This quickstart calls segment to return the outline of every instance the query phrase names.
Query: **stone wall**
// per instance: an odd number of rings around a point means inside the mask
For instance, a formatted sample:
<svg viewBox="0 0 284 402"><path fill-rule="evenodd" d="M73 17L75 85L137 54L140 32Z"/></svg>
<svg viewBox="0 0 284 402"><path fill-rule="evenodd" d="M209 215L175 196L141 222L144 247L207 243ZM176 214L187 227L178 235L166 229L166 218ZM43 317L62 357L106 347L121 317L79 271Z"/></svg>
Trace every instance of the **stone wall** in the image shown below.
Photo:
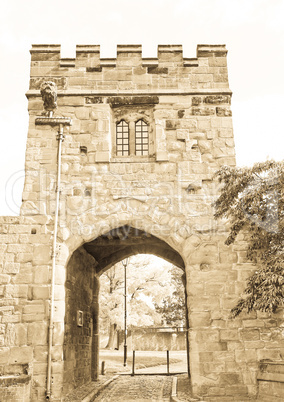
<svg viewBox="0 0 284 402"><path fill-rule="evenodd" d="M32 50L30 89L27 94L30 119L26 155L26 172L21 217L1 217L0 304L0 365L2 375L27 371L31 377L31 401L45 401L51 278L52 239L54 223L58 126L42 123L43 103L38 89L44 80L54 80L58 87L58 107L54 115L72 118L72 125L64 128L65 139L62 145L62 155L59 221L56 256L54 318L52 353L52 399L59 402L67 390L82 383L85 375L89 378L90 351L90 301L94 294L90 280L95 269L97 277L114 263L141 250L151 252L185 268L189 330L190 360L193 391L210 400L245 400L248 394L256 394L258 365L262 358L280 360L283 344L282 311L272 316L261 314L242 315L236 320L229 319L230 310L244 290L246 278L256 267L247 261L245 237L240 235L237 243L229 247L224 244L227 233L226 222L214 220L212 203L218 194L218 185L213 178L214 172L222 165L236 165L230 106L231 94L228 83L225 46L199 45L195 59L183 58L181 46L159 46L157 59L142 58L140 46L118 46L116 59L100 59L98 46L77 46L76 59L61 59L59 45L33 45ZM149 126L150 155L118 157L116 153L115 128L119 118L129 119L129 125L142 116ZM110 231L121 227L130 227L141 231L154 246L135 248L135 238L128 239L127 248L122 236L117 254L110 247L105 249L106 255L95 268L90 263L93 257L80 254L84 245L102 236L114 238ZM86 327L79 327L73 323L79 309L87 316ZM82 367L77 353L82 350Z"/></svg>
<svg viewBox="0 0 284 402"><path fill-rule="evenodd" d="M36 215L32 217L0 217L1 254L0 273L0 346L0 374L6 376L15 376L14 381L2 382L1 389L11 385L11 390L7 391L7 395L11 392L14 398L21 398L29 392L29 378L25 376L25 381L18 383L17 378L25 375L29 372L33 374L33 380L37 387L36 393L39 397L45 395L46 378L47 332L49 312L48 302L50 289L50 261L51 255L49 217Z"/></svg>
<svg viewBox="0 0 284 402"><path fill-rule="evenodd" d="M265 401L278 402L283 401L284 397L284 366L283 362L278 362L267 359L268 360L264 360L260 366L260 370L257 377L258 383L258 401Z"/></svg>
<svg viewBox="0 0 284 402"><path fill-rule="evenodd" d="M10 376L6 375L0 377L0 400L4 402L25 402L30 400L30 376L26 375Z"/></svg>
<svg viewBox="0 0 284 402"><path fill-rule="evenodd" d="M69 393L75 388L91 381L91 352L92 330L92 318L91 309L93 294L93 278L96 264L94 260L85 250L81 248L74 253L68 263L66 283L66 310L65 319L64 352L64 393Z"/></svg>
<svg viewBox="0 0 284 402"><path fill-rule="evenodd" d="M129 340L127 340L132 350L141 351L150 351L148 350L164 351L168 350L171 351L175 351L186 350L186 332L180 331L172 331L166 328L162 329L140 328L134 328L129 331Z"/></svg>

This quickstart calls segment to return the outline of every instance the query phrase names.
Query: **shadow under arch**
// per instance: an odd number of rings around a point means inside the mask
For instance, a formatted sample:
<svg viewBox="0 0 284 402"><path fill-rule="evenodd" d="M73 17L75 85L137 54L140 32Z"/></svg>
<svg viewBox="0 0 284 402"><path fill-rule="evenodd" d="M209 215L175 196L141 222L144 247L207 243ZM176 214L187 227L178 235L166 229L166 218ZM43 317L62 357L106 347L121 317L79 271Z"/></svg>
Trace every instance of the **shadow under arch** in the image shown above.
<svg viewBox="0 0 284 402"><path fill-rule="evenodd" d="M152 254L158 256L184 270L185 270L185 264L180 254L164 241L144 231L132 227L128 225L124 225L110 231L91 241L84 244L83 246L86 251L95 258L98 264L96 270L99 275L116 263L132 255L143 254Z"/></svg>
<svg viewBox="0 0 284 402"><path fill-rule="evenodd" d="M85 242L73 252L66 266L65 297L65 323L63 352L64 356L64 367L63 392L65 396L70 390L78 387L89 381L98 379L99 370L99 276L116 263L132 255L143 254L152 254L162 258L178 267L184 271L183 277L185 280L185 264L180 254L165 241L147 232L128 225L124 225L111 230L90 241ZM186 311L186 320L188 327L187 313Z"/></svg>

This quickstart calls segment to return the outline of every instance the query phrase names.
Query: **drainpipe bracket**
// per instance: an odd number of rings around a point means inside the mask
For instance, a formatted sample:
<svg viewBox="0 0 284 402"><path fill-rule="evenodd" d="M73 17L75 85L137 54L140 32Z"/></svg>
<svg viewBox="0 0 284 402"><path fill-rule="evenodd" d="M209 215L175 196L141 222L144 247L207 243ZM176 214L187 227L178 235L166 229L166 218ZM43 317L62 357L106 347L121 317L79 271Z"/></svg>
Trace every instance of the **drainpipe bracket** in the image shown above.
<svg viewBox="0 0 284 402"><path fill-rule="evenodd" d="M54 126L62 124L63 125L70 126L72 125L72 121L71 118L65 117L54 117L43 116L39 117L36 117L35 122L36 125L49 125Z"/></svg>

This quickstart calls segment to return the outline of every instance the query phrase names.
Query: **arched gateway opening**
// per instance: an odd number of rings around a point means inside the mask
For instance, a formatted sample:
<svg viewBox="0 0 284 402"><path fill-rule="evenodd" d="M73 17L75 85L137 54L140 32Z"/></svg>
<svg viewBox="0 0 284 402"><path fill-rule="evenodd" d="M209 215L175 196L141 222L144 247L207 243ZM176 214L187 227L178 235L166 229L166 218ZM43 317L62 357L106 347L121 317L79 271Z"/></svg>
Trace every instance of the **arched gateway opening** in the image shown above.
<svg viewBox="0 0 284 402"><path fill-rule="evenodd" d="M84 244L75 250L68 262L66 276L66 304L64 346L64 394L65 394L91 380L97 380L99 373L99 296L100 276L116 263L130 256L140 254L151 254L160 257L185 271L184 262L180 254L164 241L151 234L139 229L126 225L112 230ZM185 272L182 279L185 285Z"/></svg>

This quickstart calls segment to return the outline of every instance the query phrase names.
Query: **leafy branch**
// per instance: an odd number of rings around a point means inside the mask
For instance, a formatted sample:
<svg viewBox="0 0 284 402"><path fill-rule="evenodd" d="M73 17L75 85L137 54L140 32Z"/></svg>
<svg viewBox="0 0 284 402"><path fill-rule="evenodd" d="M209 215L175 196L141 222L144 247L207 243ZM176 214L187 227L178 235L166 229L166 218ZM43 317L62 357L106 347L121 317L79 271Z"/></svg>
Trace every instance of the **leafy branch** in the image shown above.
<svg viewBox="0 0 284 402"><path fill-rule="evenodd" d="M215 219L226 218L230 220L230 233L225 243L228 245L234 243L241 230L246 230L248 245L248 258L254 262L258 262L261 267L248 280L245 291L246 297L240 299L231 312L234 318L244 310L248 312L255 310L270 312L274 313L278 307L283 306L284 296L283 286L284 282L284 162L267 161L263 163L257 163L251 168L235 168L223 166L215 175L222 184L221 193L215 203Z"/></svg>

